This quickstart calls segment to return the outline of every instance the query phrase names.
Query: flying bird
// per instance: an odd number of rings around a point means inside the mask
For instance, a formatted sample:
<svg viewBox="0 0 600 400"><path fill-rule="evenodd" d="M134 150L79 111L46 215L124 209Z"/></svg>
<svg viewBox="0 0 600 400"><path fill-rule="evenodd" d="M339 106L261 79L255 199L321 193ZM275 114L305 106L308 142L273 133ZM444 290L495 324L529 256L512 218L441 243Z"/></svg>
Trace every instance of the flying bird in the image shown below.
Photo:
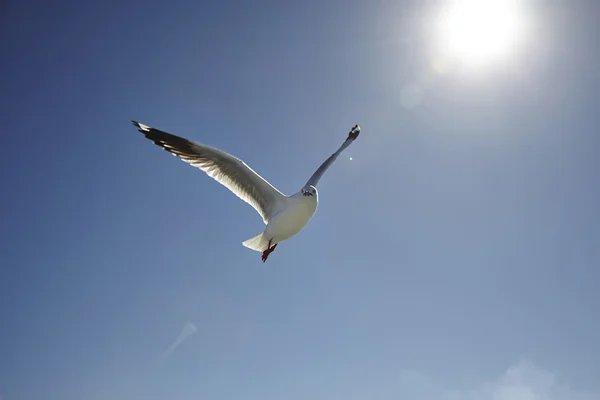
<svg viewBox="0 0 600 400"><path fill-rule="evenodd" d="M342 152L357 138L361 129L357 124L350 130L348 136L338 150L329 157L314 173L298 193L287 196L278 190L253 170L243 161L221 150L162 131L132 120L133 125L150 140L170 153L191 165L197 167L253 207L261 216L266 226L263 232L243 242L243 246L262 253L262 259L264 263L280 242L287 240L299 233L313 216L318 206L318 197L317 184L325 172Z"/></svg>

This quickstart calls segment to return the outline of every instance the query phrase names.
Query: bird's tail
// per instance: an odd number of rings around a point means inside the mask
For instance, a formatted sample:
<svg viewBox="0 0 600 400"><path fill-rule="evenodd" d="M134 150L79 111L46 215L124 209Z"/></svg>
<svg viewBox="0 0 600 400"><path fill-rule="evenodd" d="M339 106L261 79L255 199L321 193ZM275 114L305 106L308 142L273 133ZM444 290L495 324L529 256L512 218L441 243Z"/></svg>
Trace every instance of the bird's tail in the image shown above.
<svg viewBox="0 0 600 400"><path fill-rule="evenodd" d="M268 248L269 244L269 240L265 238L264 232L261 233L247 240L242 243L243 245L244 246L255 251L262 252Z"/></svg>

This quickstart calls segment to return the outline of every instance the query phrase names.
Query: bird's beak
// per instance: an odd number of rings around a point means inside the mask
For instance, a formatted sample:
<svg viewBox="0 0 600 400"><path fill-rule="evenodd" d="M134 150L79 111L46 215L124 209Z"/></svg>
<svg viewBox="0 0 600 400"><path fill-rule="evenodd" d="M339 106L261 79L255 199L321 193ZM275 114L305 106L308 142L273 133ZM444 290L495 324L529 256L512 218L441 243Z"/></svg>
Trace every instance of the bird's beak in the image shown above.
<svg viewBox="0 0 600 400"><path fill-rule="evenodd" d="M360 133L360 127L357 125L355 125L351 130L349 133L349 134L348 138L354 140L357 138Z"/></svg>

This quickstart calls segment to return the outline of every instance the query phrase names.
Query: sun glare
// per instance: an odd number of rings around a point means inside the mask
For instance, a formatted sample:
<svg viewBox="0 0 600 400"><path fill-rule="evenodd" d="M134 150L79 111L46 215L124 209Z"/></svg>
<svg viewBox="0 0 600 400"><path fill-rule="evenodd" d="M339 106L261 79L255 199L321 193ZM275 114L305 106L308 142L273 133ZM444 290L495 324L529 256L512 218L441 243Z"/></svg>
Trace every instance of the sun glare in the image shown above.
<svg viewBox="0 0 600 400"><path fill-rule="evenodd" d="M462 63L469 65L480 65L508 57L520 38L522 27L522 13L519 6L522 0L450 0L449 4L444 9L440 17L439 26L442 46L445 54Z"/></svg>

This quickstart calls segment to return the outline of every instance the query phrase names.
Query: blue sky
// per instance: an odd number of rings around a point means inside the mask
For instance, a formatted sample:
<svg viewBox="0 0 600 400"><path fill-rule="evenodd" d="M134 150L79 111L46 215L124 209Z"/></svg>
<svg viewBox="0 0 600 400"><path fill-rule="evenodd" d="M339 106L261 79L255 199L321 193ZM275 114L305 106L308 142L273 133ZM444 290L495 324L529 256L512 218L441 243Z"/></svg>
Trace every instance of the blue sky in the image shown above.
<svg viewBox="0 0 600 400"><path fill-rule="evenodd" d="M0 295L0 396L4 399L363 399L528 400L600 398L599 316L600 214L598 107L600 51L596 43L599 6L595 1L527 1L533 30L511 60L476 72L452 67L441 74L432 69L430 19L439 1L313 1L301 2L83 2L6 2L0 10L2 147L0 151L1 208ZM242 159L284 193L295 193L326 157L338 148L352 125L361 124L362 134L319 183L320 204L315 216L298 236L280 245L266 263L240 243L264 229L259 215L219 184L153 145L130 125L131 119L226 150ZM183 331L190 333L172 352L164 354Z"/></svg>

